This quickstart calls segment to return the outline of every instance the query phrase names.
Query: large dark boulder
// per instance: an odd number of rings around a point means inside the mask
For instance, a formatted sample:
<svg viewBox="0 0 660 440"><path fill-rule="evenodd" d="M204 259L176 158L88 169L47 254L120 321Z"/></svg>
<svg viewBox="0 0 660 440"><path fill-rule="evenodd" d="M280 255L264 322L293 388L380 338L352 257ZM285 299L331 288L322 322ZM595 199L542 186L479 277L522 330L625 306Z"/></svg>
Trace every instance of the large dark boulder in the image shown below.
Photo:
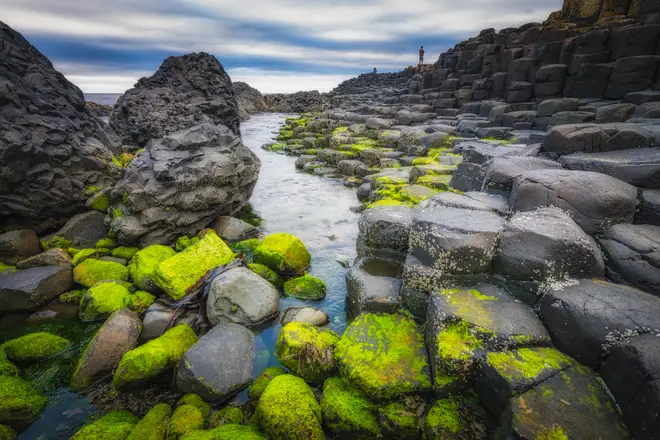
<svg viewBox="0 0 660 440"><path fill-rule="evenodd" d="M86 109L83 93L54 68L51 62L17 32L0 21L0 226L31 228L38 232L61 223L68 217L84 209L86 201L97 188L112 186L121 175L121 170L113 162L113 156L119 152L120 142L108 127Z"/></svg>
<svg viewBox="0 0 660 440"><path fill-rule="evenodd" d="M18 271L0 276L0 313L30 310L46 305L55 299L61 294L71 290L73 286L73 276L71 267L55 266L44 266Z"/></svg>
<svg viewBox="0 0 660 440"><path fill-rule="evenodd" d="M234 215L247 203L256 183L260 166L260 162L253 152L243 145L240 138L225 126L206 123L151 141L144 150L135 158L127 169L124 177L112 190L112 198L115 203L109 212L112 230L116 232L120 241L127 243L140 242L144 245L155 244L168 244L180 235L194 235L221 215Z"/></svg>
<svg viewBox="0 0 660 440"><path fill-rule="evenodd" d="M195 53L182 56L167 58L153 76L141 79L118 100L110 117L110 124L121 137L125 144L144 146L151 140L204 123L221 124L227 127L236 135L240 135L240 122L234 89L230 78L219 61L214 56L204 53Z"/></svg>

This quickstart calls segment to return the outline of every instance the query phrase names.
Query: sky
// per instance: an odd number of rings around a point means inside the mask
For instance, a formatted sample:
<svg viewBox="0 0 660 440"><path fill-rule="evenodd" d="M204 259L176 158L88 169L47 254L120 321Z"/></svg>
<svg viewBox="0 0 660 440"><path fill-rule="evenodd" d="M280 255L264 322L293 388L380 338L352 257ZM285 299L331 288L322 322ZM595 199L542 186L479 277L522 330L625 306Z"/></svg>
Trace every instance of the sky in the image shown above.
<svg viewBox="0 0 660 440"><path fill-rule="evenodd" d="M381 72L396 71L417 63L418 49L424 44L427 64L435 62L440 53L483 29L512 27L533 21L544 21L550 13L561 8L562 0L240 0L0 0L0 19L23 35L53 62L55 66L86 93L120 93L131 87L140 77L152 75L167 56L203 51L216 55L234 81L243 81L265 93L289 93L301 90L328 91L342 81L377 67Z"/></svg>

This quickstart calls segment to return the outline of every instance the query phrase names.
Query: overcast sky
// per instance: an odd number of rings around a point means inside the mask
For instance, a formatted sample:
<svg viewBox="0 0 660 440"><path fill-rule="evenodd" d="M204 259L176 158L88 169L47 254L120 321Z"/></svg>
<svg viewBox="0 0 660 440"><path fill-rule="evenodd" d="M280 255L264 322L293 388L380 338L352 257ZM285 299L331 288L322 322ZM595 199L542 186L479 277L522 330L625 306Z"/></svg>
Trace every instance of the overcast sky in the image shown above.
<svg viewBox="0 0 660 440"><path fill-rule="evenodd" d="M196 51L205 51L216 55L234 80L244 81L266 93L312 90L328 91L343 80L377 67L381 71L397 71L415 63L419 46L424 44L428 62L434 62L442 51L486 28L512 27L532 21L544 21L552 11L562 8L560 0L223 0L0 0L0 19L21 33L53 62L60 71L87 93L119 93L131 87L139 77L151 75L166 57Z"/></svg>

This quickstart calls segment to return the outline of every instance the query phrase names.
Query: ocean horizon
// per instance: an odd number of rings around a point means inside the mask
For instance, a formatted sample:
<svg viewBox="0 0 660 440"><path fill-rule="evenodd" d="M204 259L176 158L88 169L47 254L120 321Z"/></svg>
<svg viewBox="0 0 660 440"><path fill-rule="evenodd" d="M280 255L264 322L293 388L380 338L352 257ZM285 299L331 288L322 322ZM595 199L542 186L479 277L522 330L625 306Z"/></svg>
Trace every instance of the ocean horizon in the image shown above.
<svg viewBox="0 0 660 440"><path fill-rule="evenodd" d="M97 103L97 104L113 106L115 105L118 99L123 93L84 93L85 100L91 102Z"/></svg>

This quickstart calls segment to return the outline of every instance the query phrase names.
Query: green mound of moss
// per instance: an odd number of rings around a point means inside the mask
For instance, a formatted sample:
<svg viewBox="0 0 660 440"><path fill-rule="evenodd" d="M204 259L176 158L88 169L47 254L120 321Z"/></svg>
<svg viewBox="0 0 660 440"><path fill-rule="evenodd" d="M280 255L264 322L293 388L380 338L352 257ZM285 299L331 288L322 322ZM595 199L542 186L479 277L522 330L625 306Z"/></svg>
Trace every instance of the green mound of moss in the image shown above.
<svg viewBox="0 0 660 440"><path fill-rule="evenodd" d="M324 423L327 428L340 438L367 439L382 438L381 429L376 416L376 408L362 392L351 387L338 378L330 378L325 381L320 404L322 409Z"/></svg>
<svg viewBox="0 0 660 440"><path fill-rule="evenodd" d="M265 369L253 382L250 387L248 391L248 397L252 400L258 400L265 389L273 378L287 373L284 369L278 366L273 366Z"/></svg>
<svg viewBox="0 0 660 440"><path fill-rule="evenodd" d="M154 406L149 411L137 424L126 440L165 440L170 418L172 414L172 409L168 404L162 403Z"/></svg>
<svg viewBox="0 0 660 440"><path fill-rule="evenodd" d="M152 281L152 277L161 262L177 254L172 248L160 245L151 245L139 251L134 254L128 267L129 269L131 278L133 282L139 289L151 292L156 292L159 290L155 283Z"/></svg>
<svg viewBox="0 0 660 440"><path fill-rule="evenodd" d="M311 256L300 239L290 234L284 233L276 233L267 236L255 250L255 262L265 265L278 272L293 275L297 275L305 271L311 262Z"/></svg>
<svg viewBox="0 0 660 440"><path fill-rule="evenodd" d="M39 392L28 382L18 377L10 376L0 376L0 423L7 425L14 428L25 428L35 420L41 413L47 403L47 399L39 394Z"/></svg>
<svg viewBox="0 0 660 440"><path fill-rule="evenodd" d="M310 299L315 300L324 298L326 295L326 287L322 280L316 277L309 275L303 275L305 276L295 278L288 281L284 284L284 293L288 296L300 299Z"/></svg>
<svg viewBox="0 0 660 440"><path fill-rule="evenodd" d="M261 277L279 289L283 286L283 279L277 273L266 266L261 264L254 263L247 266L253 272Z"/></svg>
<svg viewBox="0 0 660 440"><path fill-rule="evenodd" d="M68 340L53 334L46 332L39 332L26 335L6 342L3 346L8 357L11 361L26 362L31 362L43 360L55 355L68 348L71 344Z"/></svg>
<svg viewBox="0 0 660 440"><path fill-rule="evenodd" d="M268 440L265 436L251 427L234 424L229 424L210 430L194 431L189 433L181 437L181 440Z"/></svg>
<svg viewBox="0 0 660 440"><path fill-rule="evenodd" d="M335 347L339 341L339 337L332 331L328 329L320 329L307 323L299 322L291 322L281 329L277 340L275 353L282 365L308 382L321 384L335 372L336 364L333 356Z"/></svg>
<svg viewBox="0 0 660 440"><path fill-rule="evenodd" d="M114 262L108 262L90 258L85 260L74 268L74 281L86 287L91 287L103 280L114 280L127 281L129 277L129 270L124 266Z"/></svg>
<svg viewBox="0 0 660 440"><path fill-rule="evenodd" d="M100 418L91 424L84 427L71 437L71 440L125 440L137 424L138 420L133 414L128 411L114 411Z"/></svg>

